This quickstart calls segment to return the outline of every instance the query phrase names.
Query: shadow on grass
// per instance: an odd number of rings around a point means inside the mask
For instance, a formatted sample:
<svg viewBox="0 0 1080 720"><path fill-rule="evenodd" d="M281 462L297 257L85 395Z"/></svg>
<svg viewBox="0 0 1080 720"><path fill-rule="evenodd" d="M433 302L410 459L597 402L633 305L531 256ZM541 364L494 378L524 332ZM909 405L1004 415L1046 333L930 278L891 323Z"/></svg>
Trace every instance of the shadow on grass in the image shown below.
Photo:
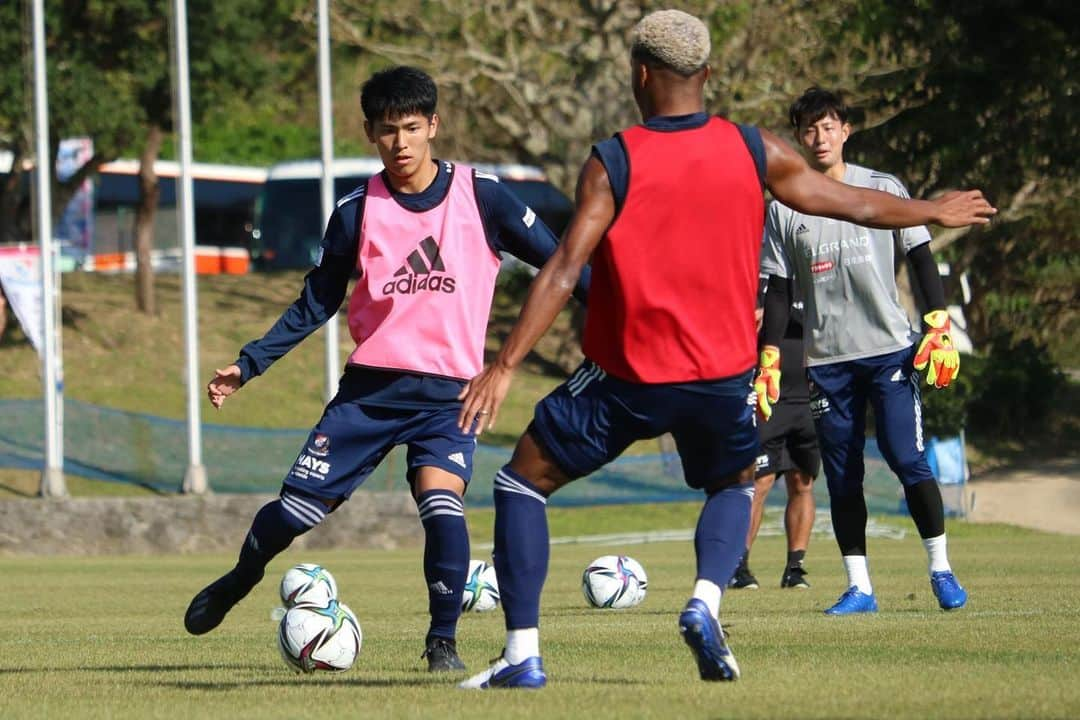
<svg viewBox="0 0 1080 720"><path fill-rule="evenodd" d="M9 493L18 497L31 498L37 497L37 493L28 492L7 484L0 483L0 493Z"/></svg>
<svg viewBox="0 0 1080 720"><path fill-rule="evenodd" d="M154 673L230 670L251 671L266 671L266 665L242 664L208 665L204 664L186 664L184 665L127 665L83 666L65 667L60 666L50 667L0 667L0 675L34 672L95 673L100 672L115 673L113 672L132 673L137 672Z"/></svg>
<svg viewBox="0 0 1080 720"><path fill-rule="evenodd" d="M261 679L218 681L167 681L149 682L145 684L182 690L227 691L248 688L279 687L300 687L313 684L321 686L328 685L350 687L422 687L426 686L443 687L454 686L466 676L449 678L444 677L390 678L381 677L369 678L346 678L331 674L314 677L298 675Z"/></svg>
<svg viewBox="0 0 1080 720"><path fill-rule="evenodd" d="M299 687L313 683L321 686L328 685L358 688L403 687L420 687L429 686L441 688L454 687L467 676L441 677L394 678L344 678L330 674L321 676L318 680L310 677L298 676L259 680L243 680L210 682L204 681L170 681L146 683L151 685L182 690L227 691L248 688L275 687ZM600 685L623 686L647 686L653 683L623 678L599 678L590 676L578 678L559 678L559 684L564 685L596 686Z"/></svg>

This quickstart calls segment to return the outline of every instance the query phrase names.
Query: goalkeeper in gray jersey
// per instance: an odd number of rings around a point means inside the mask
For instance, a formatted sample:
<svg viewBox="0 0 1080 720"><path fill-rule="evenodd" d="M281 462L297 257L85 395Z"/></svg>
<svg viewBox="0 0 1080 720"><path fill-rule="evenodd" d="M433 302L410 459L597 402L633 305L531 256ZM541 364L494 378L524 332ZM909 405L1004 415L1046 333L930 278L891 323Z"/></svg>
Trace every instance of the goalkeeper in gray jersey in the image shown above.
<svg viewBox="0 0 1080 720"><path fill-rule="evenodd" d="M927 382L944 388L958 371L958 355L952 346L942 286L929 246L931 237L924 226L894 231L869 228L842 221L805 215L774 201L768 211L761 273L769 275L764 317L764 344L757 384L760 414L766 418L779 393L779 344L787 324L793 280L804 306L804 339L811 408L818 435L830 499L832 523L848 577L846 592L825 612L837 616L878 610L868 570L865 531L867 512L863 490L866 405L873 406L879 448L902 483L909 509L928 554L932 589L942 609L962 608L968 595L957 581L948 562L942 498L926 459L921 424L918 370L927 368ZM791 105L789 116L797 138L812 167L845 184L878 189L907 199L906 189L895 177L843 161L843 146L851 131L846 107L838 95L813 87ZM904 252L929 308L921 343L899 302L894 276L895 251Z"/></svg>

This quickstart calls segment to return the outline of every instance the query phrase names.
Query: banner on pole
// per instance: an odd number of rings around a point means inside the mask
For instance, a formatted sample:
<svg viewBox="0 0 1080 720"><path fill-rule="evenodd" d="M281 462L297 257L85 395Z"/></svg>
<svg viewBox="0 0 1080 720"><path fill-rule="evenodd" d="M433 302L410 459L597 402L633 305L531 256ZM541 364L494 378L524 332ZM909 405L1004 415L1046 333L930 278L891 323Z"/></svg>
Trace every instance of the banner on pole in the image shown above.
<svg viewBox="0 0 1080 720"><path fill-rule="evenodd" d="M43 353L42 333L43 329L42 316L42 293L40 251L36 246L0 247L0 283L11 307L25 334L39 354Z"/></svg>

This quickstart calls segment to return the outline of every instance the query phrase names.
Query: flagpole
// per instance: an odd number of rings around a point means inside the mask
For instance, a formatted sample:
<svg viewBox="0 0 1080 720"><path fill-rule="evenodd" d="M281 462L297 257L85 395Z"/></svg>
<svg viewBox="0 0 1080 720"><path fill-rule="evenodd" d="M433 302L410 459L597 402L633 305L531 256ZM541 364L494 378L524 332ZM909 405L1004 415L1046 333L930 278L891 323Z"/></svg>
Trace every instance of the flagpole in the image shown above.
<svg viewBox="0 0 1080 720"><path fill-rule="evenodd" d="M195 272L194 205L193 183L191 173L192 153L186 0L174 0L174 39L176 60L174 113L177 121L177 135L179 154L179 184L177 196L178 219L181 232L186 380L188 450L188 466L182 482L182 493L202 494L208 491L206 471L202 461L201 422L199 400L200 392L198 350L197 286Z"/></svg>
<svg viewBox="0 0 1080 720"><path fill-rule="evenodd" d="M321 191L322 227L326 228L334 209L334 175L333 128L330 51L328 0L318 0L318 47L321 151L322 164ZM339 348L339 330L338 317L336 313L325 324L325 399L328 404L336 394L340 375Z"/></svg>
<svg viewBox="0 0 1080 720"><path fill-rule="evenodd" d="M59 361L57 355L57 313L58 301L51 214L51 159L48 124L47 72L45 45L43 0L33 0L32 17L34 88L34 130L36 145L36 162L35 166L37 226L39 237L42 290L42 319L43 325L42 348L44 409L45 456L39 491L42 497L62 497L68 495L63 470L62 440L59 420L60 384Z"/></svg>

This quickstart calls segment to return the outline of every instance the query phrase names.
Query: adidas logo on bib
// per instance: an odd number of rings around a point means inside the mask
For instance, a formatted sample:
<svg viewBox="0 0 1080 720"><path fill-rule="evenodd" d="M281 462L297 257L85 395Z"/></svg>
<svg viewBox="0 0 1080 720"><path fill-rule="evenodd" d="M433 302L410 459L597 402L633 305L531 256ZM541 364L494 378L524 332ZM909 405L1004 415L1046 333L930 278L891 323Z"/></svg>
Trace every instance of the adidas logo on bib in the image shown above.
<svg viewBox="0 0 1080 720"><path fill-rule="evenodd" d="M423 291L453 293L456 288L456 279L440 273L445 273L446 269L441 257L439 247L432 236L428 236L410 253L405 262L394 274L394 279L387 282L382 289L384 295L401 294L411 294Z"/></svg>

